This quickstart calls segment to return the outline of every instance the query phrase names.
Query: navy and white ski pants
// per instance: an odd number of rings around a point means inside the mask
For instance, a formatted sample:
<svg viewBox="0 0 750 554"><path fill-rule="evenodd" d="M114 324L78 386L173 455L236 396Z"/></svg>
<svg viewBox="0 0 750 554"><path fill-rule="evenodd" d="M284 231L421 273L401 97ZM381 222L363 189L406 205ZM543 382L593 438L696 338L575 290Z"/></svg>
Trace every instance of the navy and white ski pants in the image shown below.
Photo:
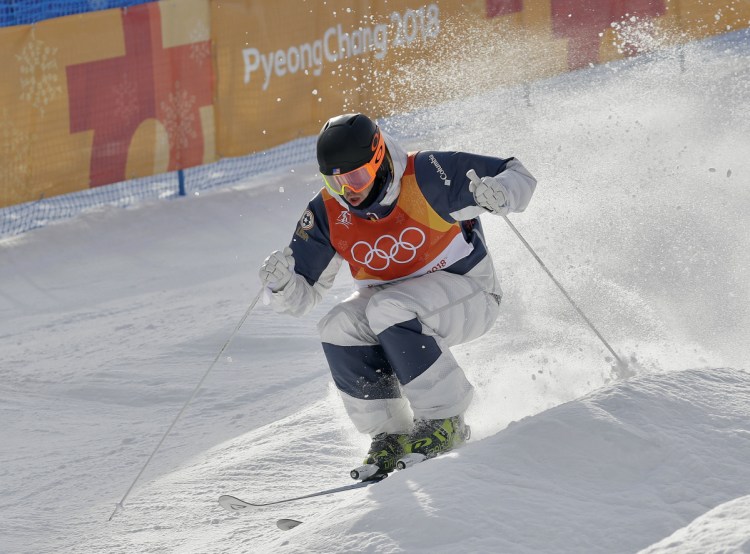
<svg viewBox="0 0 750 554"><path fill-rule="evenodd" d="M346 411L358 430L373 436L379 433L408 433L415 419L440 419L462 414L470 405L473 388L448 348L474 339L487 332L498 316L500 295L488 293L474 278L439 271L412 279L361 289L331 310L318 324L324 351L335 383L341 394Z"/></svg>

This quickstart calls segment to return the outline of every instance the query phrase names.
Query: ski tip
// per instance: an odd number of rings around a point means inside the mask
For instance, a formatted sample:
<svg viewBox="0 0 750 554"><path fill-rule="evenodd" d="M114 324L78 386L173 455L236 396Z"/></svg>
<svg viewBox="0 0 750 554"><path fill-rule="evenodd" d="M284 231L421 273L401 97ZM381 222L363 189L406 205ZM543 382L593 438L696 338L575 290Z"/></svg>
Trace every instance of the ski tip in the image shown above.
<svg viewBox="0 0 750 554"><path fill-rule="evenodd" d="M291 519L279 519L276 523L277 527L282 530L286 531L294 528L302 524L302 522L297 520Z"/></svg>
<svg viewBox="0 0 750 554"><path fill-rule="evenodd" d="M251 505L233 496L227 495L221 495L218 500L219 503L224 509L235 512L244 510Z"/></svg>

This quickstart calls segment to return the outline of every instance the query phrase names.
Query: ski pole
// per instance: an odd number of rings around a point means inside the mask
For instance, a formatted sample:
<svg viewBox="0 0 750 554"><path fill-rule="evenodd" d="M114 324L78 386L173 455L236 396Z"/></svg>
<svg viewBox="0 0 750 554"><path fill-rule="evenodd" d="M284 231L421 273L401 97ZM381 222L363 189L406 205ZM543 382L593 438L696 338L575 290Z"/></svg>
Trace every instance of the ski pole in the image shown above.
<svg viewBox="0 0 750 554"><path fill-rule="evenodd" d="M554 276L542 260L505 214L502 217L511 229L535 259L579 315L583 319L613 356L617 362L619 370L624 370L627 366L590 320L578 306L562 285ZM467 175L472 182L479 184L479 178L474 170L470 170ZM618 375L622 375L622 371L617 371Z"/></svg>
<svg viewBox="0 0 750 554"><path fill-rule="evenodd" d="M553 282L569 302L575 310L588 325L617 361L619 366L623 368L626 367L624 363L607 341L580 308L554 276L551 272L509 219L507 216L502 216L505 221L537 261Z"/></svg>
<svg viewBox="0 0 750 554"><path fill-rule="evenodd" d="M124 507L124 503L132 490L176 424L195 397L209 374L213 369L224 352L236 335L256 305L261 296L263 289L260 290L239 321L234 330L224 344L196 386L191 395L184 404L179 412L172 422L135 478L123 496L119 503L117 503L114 510L107 521L111 521L119 510Z"/></svg>

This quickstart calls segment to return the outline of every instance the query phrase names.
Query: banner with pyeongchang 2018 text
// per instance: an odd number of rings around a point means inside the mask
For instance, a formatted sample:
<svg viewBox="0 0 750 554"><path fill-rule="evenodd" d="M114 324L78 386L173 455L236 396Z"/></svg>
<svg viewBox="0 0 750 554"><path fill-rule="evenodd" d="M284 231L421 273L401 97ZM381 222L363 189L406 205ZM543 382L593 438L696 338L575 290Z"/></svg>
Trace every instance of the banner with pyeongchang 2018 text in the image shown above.
<svg viewBox="0 0 750 554"><path fill-rule="evenodd" d="M218 149L224 156L238 155L270 147L282 141L317 133L322 123L334 114L346 111L366 111L377 116L393 110L394 68L404 58L412 60L426 57L439 40L446 11L443 3L426 0L367 0L319 2L299 0L281 0L272 2L221 1L214 9L218 83ZM457 3L447 10L455 12Z"/></svg>
<svg viewBox="0 0 750 554"><path fill-rule="evenodd" d="M0 85L0 208L100 186L262 151L301 137L316 135L324 121L340 113L360 111L376 118L407 112L492 88L527 83L543 77L750 26L750 0L325 0L163 0L120 9L99 11L0 29L0 65L5 70ZM507 105L487 108L506 111Z"/></svg>
<svg viewBox="0 0 750 554"><path fill-rule="evenodd" d="M216 61L217 150L220 156L237 156L262 150L296 138L316 134L327 119L339 113L361 111L377 118L445 101L474 89L516 84L678 43L750 25L750 3L746 0L443 0L277 0L213 0L212 19Z"/></svg>

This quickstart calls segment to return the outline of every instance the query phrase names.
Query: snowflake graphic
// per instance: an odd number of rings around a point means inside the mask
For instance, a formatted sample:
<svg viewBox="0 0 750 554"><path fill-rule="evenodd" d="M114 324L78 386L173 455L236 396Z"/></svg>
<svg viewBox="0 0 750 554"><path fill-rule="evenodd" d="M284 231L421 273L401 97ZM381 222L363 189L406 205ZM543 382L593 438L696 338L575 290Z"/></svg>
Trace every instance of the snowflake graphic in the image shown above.
<svg viewBox="0 0 750 554"><path fill-rule="evenodd" d="M182 88L179 81L176 81L174 91L169 94L168 101L161 101L161 110L164 115L163 122L170 140L171 149L176 152L178 161L180 157L180 153L190 145L190 139L195 139L197 135L195 128L196 119L195 114L196 97L192 95L186 90Z"/></svg>
<svg viewBox="0 0 750 554"><path fill-rule="evenodd" d="M2 120L0 124L0 206L4 206L17 203L26 200L25 193L31 174L31 152L32 138L27 132L18 131L8 116L8 110L4 108Z"/></svg>
<svg viewBox="0 0 750 554"><path fill-rule="evenodd" d="M350 243L348 241L340 240L339 240L335 246L335 248L338 252L342 252L346 251L349 247Z"/></svg>
<svg viewBox="0 0 750 554"><path fill-rule="evenodd" d="M201 20L196 23L190 34L190 58L197 62L199 66L202 66L204 62L210 57L210 44L207 38L210 36L210 32L206 24Z"/></svg>
<svg viewBox="0 0 750 554"><path fill-rule="evenodd" d="M124 122L129 122L138 114L139 107L136 83L125 75L121 81L116 85L112 87L112 96L114 100L114 115Z"/></svg>
<svg viewBox="0 0 750 554"><path fill-rule="evenodd" d="M30 102L43 116L45 107L63 93L62 88L59 83L58 66L56 57L57 48L48 46L43 42L35 38L32 30L31 39L26 44L20 54L15 56L20 64L21 99Z"/></svg>

